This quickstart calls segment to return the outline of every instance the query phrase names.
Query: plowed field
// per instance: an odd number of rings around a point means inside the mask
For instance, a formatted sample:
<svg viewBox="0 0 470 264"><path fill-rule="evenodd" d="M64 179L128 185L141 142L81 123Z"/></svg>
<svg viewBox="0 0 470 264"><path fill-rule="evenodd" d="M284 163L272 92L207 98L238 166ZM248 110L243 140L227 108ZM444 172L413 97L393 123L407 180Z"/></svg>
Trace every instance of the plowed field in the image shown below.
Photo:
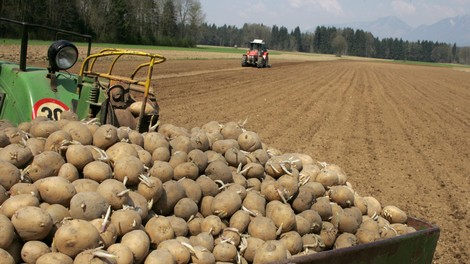
<svg viewBox="0 0 470 264"><path fill-rule="evenodd" d="M335 61L272 61L274 67L267 69L241 68L238 60L170 60L158 66L156 78L162 122L190 128L215 120L221 122L247 120L245 127L259 133L264 142L285 152L298 152L308 154L317 160L337 164L343 168L349 176L349 180L360 194L374 196L384 205L392 204L404 209L408 214L438 225L442 229L435 256L435 263L468 263L470 256L470 136L470 73L456 70L437 67L403 65L391 63L341 60Z"/></svg>

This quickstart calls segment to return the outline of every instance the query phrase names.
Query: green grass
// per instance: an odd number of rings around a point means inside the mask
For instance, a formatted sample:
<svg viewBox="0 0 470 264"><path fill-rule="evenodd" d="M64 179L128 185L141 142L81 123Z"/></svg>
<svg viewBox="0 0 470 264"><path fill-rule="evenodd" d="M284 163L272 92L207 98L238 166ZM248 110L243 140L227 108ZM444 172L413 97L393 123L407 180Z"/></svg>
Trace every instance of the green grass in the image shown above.
<svg viewBox="0 0 470 264"><path fill-rule="evenodd" d="M159 50L166 50L185 51L206 52L227 53L238 54L242 54L246 52L246 48L242 47L238 48L230 47L223 47L203 45L199 45L193 48L178 47L162 46L138 45L124 44L100 43L92 43L92 47L111 48L132 49ZM21 41L20 39L0 39L0 44L13 45L20 45ZM46 45L48 46L52 43L49 41L33 40L29 40L27 45ZM78 46L85 46L88 44L84 42L73 42ZM276 51L270 51L270 54L274 55L278 55L283 53Z"/></svg>
<svg viewBox="0 0 470 264"><path fill-rule="evenodd" d="M466 65L449 63L441 63L429 62L411 61L397 60L393 60L395 61L391 61L391 62L400 64L413 65L431 66L435 67L439 67L452 68L457 67L466 68L470 68L470 65Z"/></svg>

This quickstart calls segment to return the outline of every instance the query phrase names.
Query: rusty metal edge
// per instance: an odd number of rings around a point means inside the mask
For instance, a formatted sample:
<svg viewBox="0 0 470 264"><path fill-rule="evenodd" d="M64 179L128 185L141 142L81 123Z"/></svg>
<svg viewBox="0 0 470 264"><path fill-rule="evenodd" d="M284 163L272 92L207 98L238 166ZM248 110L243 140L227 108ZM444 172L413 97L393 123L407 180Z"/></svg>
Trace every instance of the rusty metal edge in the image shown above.
<svg viewBox="0 0 470 264"><path fill-rule="evenodd" d="M312 263L319 264L359 263L415 263L432 263L434 253L440 233L440 228L436 225L431 224L413 217L409 217L406 224L418 230L415 232L395 237L381 240L370 243L353 246L348 248L334 249L321 252L304 255L296 256L290 258L282 261L270 262L270 264ZM401 262L396 262L399 258ZM402 262L403 259L407 262Z"/></svg>

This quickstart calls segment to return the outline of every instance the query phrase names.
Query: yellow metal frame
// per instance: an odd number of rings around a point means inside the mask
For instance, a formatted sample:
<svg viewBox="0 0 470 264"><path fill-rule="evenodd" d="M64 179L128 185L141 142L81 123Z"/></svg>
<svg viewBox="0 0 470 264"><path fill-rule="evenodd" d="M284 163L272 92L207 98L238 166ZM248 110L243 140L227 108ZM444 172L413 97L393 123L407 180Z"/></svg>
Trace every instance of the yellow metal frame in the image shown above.
<svg viewBox="0 0 470 264"><path fill-rule="evenodd" d="M116 49L102 49L99 53L93 54L87 57L82 64L79 74L79 80L83 80L83 76L92 76L105 79L119 81L131 84L139 85L144 87L144 99L138 120L136 129L139 130L147 102L154 65L162 63L167 60L163 55L132 50ZM124 56L132 56L149 57L149 62L138 65L132 74L128 77L113 74L114 67L119 59ZM115 57L112 62L107 73L97 72L92 71L98 58L111 57ZM148 67L147 77L145 81L135 79L136 74L143 68Z"/></svg>

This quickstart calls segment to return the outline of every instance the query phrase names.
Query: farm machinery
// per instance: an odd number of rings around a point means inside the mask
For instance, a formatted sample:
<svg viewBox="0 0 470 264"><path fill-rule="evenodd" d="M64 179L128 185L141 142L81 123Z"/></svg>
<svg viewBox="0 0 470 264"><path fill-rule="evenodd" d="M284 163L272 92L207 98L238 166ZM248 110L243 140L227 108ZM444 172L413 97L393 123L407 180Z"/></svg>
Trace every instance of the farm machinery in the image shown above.
<svg viewBox="0 0 470 264"><path fill-rule="evenodd" d="M259 39L255 39L249 43L249 48L246 52L244 55L243 53L241 65L242 67L253 66L260 68L270 67L269 60L269 55L268 50L266 44L263 40Z"/></svg>
<svg viewBox="0 0 470 264"><path fill-rule="evenodd" d="M160 55L138 51L118 49L104 49L95 54L91 54L91 36L50 27L0 18L0 22L22 27L20 59L19 63L0 61L0 119L5 119L17 124L41 117L58 120L64 111L70 111L76 113L79 119L97 119L102 124L108 123L117 126L126 126L141 131L155 130L158 124L159 110L151 82L154 65L164 62L166 58ZM66 71L75 66L79 56L77 46L68 40L60 39L54 41L47 51L47 57L49 64L46 68L27 66L28 50L28 33L33 30L43 30L54 33L56 37L64 35L70 38L84 39L88 43L87 55L83 60L78 74L72 74ZM125 64L131 61L143 61L131 73L126 75L115 73L118 64ZM101 68L106 70L96 70L102 61L109 66Z"/></svg>

